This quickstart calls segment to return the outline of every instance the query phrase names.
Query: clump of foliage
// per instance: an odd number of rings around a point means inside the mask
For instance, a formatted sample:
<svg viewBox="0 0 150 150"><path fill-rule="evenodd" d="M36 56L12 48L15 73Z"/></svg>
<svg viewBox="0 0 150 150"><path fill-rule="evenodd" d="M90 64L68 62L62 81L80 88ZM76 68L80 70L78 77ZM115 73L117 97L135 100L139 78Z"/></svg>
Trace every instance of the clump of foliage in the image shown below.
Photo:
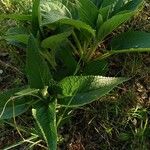
<svg viewBox="0 0 150 150"><path fill-rule="evenodd" d="M26 68L25 68L28 84L19 89L13 89L0 94L0 119L9 119L19 115L32 108L32 114L36 122L35 128L37 132L33 134L35 138L39 137L45 140L49 150L56 150L58 137L57 134L57 130L68 115L68 111L90 103L105 95L118 85L129 79L121 77L105 77L108 65L106 59L107 58L114 54L130 52L143 52L150 51L150 33L135 31L129 31L113 38L107 49L103 50L99 49L100 45L106 40L106 37L121 25L135 15L142 6L143 0L134 0L130 1L124 0L77 0L73 1L63 0L34 0L31 14L26 15L10 14L4 14L0 15L0 19L6 19L8 18L27 22L27 27L16 27L9 29L4 38L8 41L8 43L22 48L26 50Z"/></svg>

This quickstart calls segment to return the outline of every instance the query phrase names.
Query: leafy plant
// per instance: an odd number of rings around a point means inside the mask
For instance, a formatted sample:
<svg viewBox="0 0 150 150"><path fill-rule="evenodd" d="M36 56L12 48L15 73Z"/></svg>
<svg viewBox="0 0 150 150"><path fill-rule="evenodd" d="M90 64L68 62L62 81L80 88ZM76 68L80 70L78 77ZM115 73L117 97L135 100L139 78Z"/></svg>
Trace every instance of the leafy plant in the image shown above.
<svg viewBox="0 0 150 150"><path fill-rule="evenodd" d="M27 86L21 88L22 90L18 89L7 91L0 94L0 108L1 112L0 117L2 119L8 119L19 115L31 108L34 119L38 128L35 138L39 137L44 139L47 144L49 150L57 150L57 130L66 114L66 111L71 108L74 109L92 102L107 94L114 88L128 79L120 77L103 77L107 70L107 61L103 59L115 54L129 52L143 52L150 51L150 43L149 41L150 33L129 31L114 38L109 46L110 46L112 50L103 50L98 48L102 45L108 35L126 21L136 14L143 2L142 0L131 1L123 0L74 0L76 1L60 0L34 0L32 10L32 14L23 15L13 14L8 15L4 14L0 15L0 19L14 19L22 21L27 21L30 26L25 29L16 27L10 29L4 37L9 43L26 49L26 74L28 81ZM143 40L147 37L147 41Z"/></svg>

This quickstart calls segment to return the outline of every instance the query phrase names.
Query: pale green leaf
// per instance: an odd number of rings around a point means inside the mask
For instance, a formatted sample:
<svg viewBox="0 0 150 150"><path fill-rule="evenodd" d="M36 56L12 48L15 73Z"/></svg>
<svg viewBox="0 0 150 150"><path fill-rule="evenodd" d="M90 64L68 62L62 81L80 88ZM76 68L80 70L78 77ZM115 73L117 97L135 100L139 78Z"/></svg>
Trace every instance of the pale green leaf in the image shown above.
<svg viewBox="0 0 150 150"><path fill-rule="evenodd" d="M38 126L43 137L47 144L48 148L48 150L56 150L57 148L57 135L56 118L56 104L55 100L49 104L41 103L34 105L32 110L32 114L34 118L35 119Z"/></svg>

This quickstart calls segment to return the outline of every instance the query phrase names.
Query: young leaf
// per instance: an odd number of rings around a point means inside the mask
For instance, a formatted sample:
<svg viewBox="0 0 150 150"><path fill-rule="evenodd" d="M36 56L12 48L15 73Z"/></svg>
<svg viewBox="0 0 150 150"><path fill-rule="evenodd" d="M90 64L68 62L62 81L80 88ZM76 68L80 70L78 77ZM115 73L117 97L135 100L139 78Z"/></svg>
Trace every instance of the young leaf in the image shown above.
<svg viewBox="0 0 150 150"><path fill-rule="evenodd" d="M130 32L126 32L119 35L113 38L112 43L111 41L111 45L112 49L121 49L136 48L150 48L150 33L139 31L128 31Z"/></svg>
<svg viewBox="0 0 150 150"><path fill-rule="evenodd" d="M100 41L101 41L109 34L120 25L129 19L133 16L134 12L130 12L128 13L120 14L116 15L109 19L101 25L101 26L98 32L97 40Z"/></svg>
<svg viewBox="0 0 150 150"><path fill-rule="evenodd" d="M40 103L33 106L32 112L34 119L35 119L38 126L43 137L47 144L48 148L48 150L56 150L57 148L57 135L56 118L56 102L55 100L49 104L48 105L44 103Z"/></svg>
<svg viewBox="0 0 150 150"><path fill-rule="evenodd" d="M48 65L47 64L40 54L39 52L40 52L38 44L36 39L31 35L29 38L28 45L26 60L26 67L27 75L30 87L33 88L40 89L44 88L44 86L48 85L50 78L51 80L51 75L49 71Z"/></svg>
<svg viewBox="0 0 150 150"><path fill-rule="evenodd" d="M59 104L64 106L71 107L76 107L84 105L92 102L107 94L114 88L119 84L123 83L124 82L128 80L125 78L106 77L98 76L69 76L71 77L67 77L60 82L60 84L59 84L62 89L62 97L59 98L58 101Z"/></svg>
<svg viewBox="0 0 150 150"><path fill-rule="evenodd" d="M77 2L78 6L78 8L80 20L88 24L94 28L95 26L96 21L98 16L98 10L96 6L91 0L81 0Z"/></svg>
<svg viewBox="0 0 150 150"><path fill-rule="evenodd" d="M113 6L109 5L108 6L100 8L99 10L99 14L101 14L104 22L105 21L108 19L111 7Z"/></svg>

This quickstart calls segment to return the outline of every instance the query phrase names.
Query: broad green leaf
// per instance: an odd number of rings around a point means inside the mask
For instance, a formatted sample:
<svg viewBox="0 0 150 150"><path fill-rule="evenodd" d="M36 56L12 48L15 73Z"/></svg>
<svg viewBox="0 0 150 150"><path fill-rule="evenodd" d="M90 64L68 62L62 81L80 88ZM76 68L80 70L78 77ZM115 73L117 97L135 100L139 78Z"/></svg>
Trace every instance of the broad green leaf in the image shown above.
<svg viewBox="0 0 150 150"><path fill-rule="evenodd" d="M40 17L40 0L35 0L33 1L32 12L32 32L35 37L36 37L37 33L39 29Z"/></svg>
<svg viewBox="0 0 150 150"><path fill-rule="evenodd" d="M62 89L62 96L58 99L58 103L61 105L69 107L76 107L84 105L92 102L96 100L109 93L113 88L117 87L117 85L122 83L126 81L128 79L124 78L107 77L97 76L69 76L71 77L67 77L60 82L60 84L59 84Z"/></svg>
<svg viewBox="0 0 150 150"><path fill-rule="evenodd" d="M118 0L117 3L116 3L112 13L111 16L115 15L115 14L120 12L123 11L127 11L128 10L133 11L137 10L141 5L142 7L142 5L144 1L142 0L132 0L125 3L124 0Z"/></svg>
<svg viewBox="0 0 150 150"><path fill-rule="evenodd" d="M106 21L106 22L103 23L100 28L98 32L97 40L100 41L101 41L114 30L120 25L128 20L133 16L134 12L130 12L130 13L119 14L114 16Z"/></svg>
<svg viewBox="0 0 150 150"><path fill-rule="evenodd" d="M88 24L94 28L95 28L96 21L98 16L98 10L96 6L96 5L93 4L91 0L81 0L77 2L79 14L80 20Z"/></svg>
<svg viewBox="0 0 150 150"><path fill-rule="evenodd" d="M150 48L150 33L139 31L128 31L130 32L126 32L119 35L113 38L112 43L111 41L111 45L112 49L121 49L136 48Z"/></svg>
<svg viewBox="0 0 150 150"><path fill-rule="evenodd" d="M25 112L29 108L29 104L31 100L26 98L21 97L23 96L17 96L17 98L15 94L21 89L12 89L14 90L9 90L2 93L0 93L0 119L9 119L13 117L17 116Z"/></svg>
<svg viewBox="0 0 150 150"><path fill-rule="evenodd" d="M48 65L47 64L40 54L40 51L37 40L31 35L29 38L28 45L26 60L26 70L29 84L31 88L43 89L44 87L44 86L48 85L50 78L51 80L51 75L49 71Z"/></svg>
<svg viewBox="0 0 150 150"><path fill-rule="evenodd" d="M48 104L42 103L37 104L33 106L32 113L33 116L36 121L37 124L43 137L47 144L48 148L48 150L56 150L57 148L57 135L56 118L56 102L54 99L54 101Z"/></svg>
<svg viewBox="0 0 150 150"><path fill-rule="evenodd" d="M31 21L31 15L15 14L1 14L0 16L0 20L7 19L12 19L22 21Z"/></svg>
<svg viewBox="0 0 150 150"><path fill-rule="evenodd" d="M69 32L65 32L51 36L45 39L41 42L41 46L44 48L48 48L55 49L59 46L60 46L60 45L63 41L67 39L67 37L69 37L71 35L72 31L67 31Z"/></svg>

